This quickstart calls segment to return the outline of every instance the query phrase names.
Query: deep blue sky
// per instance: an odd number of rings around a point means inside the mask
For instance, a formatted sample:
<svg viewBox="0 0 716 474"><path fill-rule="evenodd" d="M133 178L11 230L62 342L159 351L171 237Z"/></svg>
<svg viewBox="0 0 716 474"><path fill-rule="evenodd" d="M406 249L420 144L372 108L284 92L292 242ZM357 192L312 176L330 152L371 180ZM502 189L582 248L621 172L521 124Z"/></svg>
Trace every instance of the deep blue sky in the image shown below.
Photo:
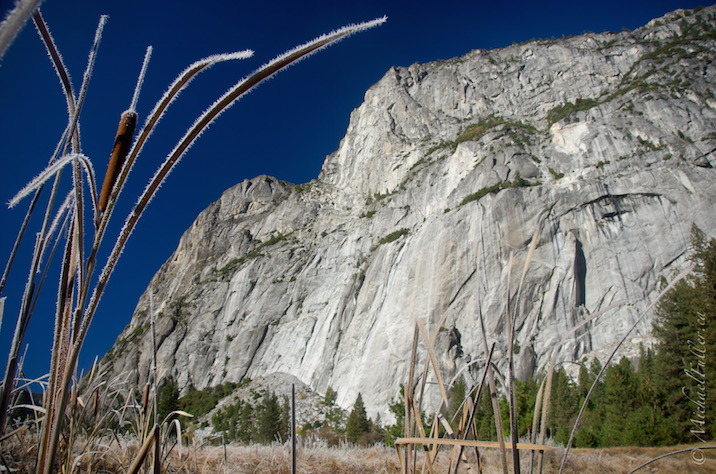
<svg viewBox="0 0 716 474"><path fill-rule="evenodd" d="M204 208L217 199L224 190L245 179L265 173L298 184L316 178L326 156L336 149L347 127L350 112L361 104L365 91L392 66L452 58L476 49L497 48L530 39L637 28L654 18L679 8L692 8L709 3L689 0L505 2L467 1L283 1L240 2L209 0L122 0L45 0L41 9L78 89L100 14L109 15L88 95L80 120L84 153L92 159L99 181L103 178L120 114L128 107L146 47L152 44L154 51L138 107L140 124L175 76L193 61L212 54L252 49L256 52L252 59L218 65L199 75L162 120L140 158L113 218L116 230L154 170L201 111L238 80L287 49L341 26L388 15L387 24L351 37L286 70L239 101L204 133L163 185L134 232L104 295L86 342L81 365L85 368L96 355L103 355L129 321L137 301L153 275L175 249L182 234ZM5 203L45 166L66 123L65 100L39 38L31 23L26 26L0 62L0 202ZM25 342L29 344L26 372L35 377L48 371L57 278L51 275L44 289L45 304L38 307ZM0 334L0 368L3 372L29 263L32 240L27 238L4 293L7 298ZM0 264L3 269L28 201L11 210L0 205ZM12 1L0 0L0 14L3 18ZM36 217L28 236L33 236L39 221Z"/></svg>

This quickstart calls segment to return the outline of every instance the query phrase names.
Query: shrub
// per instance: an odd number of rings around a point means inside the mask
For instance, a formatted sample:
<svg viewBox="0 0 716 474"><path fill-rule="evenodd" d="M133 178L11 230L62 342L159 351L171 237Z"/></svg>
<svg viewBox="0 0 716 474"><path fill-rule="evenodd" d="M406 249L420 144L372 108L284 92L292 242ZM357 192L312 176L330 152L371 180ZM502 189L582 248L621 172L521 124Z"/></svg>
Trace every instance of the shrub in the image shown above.
<svg viewBox="0 0 716 474"><path fill-rule="evenodd" d="M600 104L597 99L591 99L577 98L575 103L567 102L565 104L557 106L550 110L547 115L547 120L550 125L556 123L572 113L579 111L586 111Z"/></svg>
<svg viewBox="0 0 716 474"><path fill-rule="evenodd" d="M392 232L384 237L380 239L376 247L385 244L390 243L396 240L405 235L407 235L411 232L407 229L403 228Z"/></svg>
<svg viewBox="0 0 716 474"><path fill-rule="evenodd" d="M548 170L555 180L558 180L564 177L564 173L555 171L553 168L549 167Z"/></svg>

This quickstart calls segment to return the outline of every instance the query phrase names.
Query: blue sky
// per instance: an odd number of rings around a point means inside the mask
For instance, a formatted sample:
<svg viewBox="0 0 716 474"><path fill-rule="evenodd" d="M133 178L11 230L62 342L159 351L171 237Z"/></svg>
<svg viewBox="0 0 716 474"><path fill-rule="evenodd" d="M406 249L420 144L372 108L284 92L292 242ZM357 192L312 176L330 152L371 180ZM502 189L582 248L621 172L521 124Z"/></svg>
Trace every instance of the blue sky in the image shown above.
<svg viewBox="0 0 716 474"><path fill-rule="evenodd" d="M113 237L152 173L200 112L237 81L285 50L347 24L388 16L386 24L351 37L289 68L240 100L205 132L173 171L145 213L124 252L99 307L80 362L83 368L105 353L128 322L139 296L201 210L217 199L225 189L263 173L298 184L316 178L326 156L335 150L347 128L350 112L361 104L365 91L392 67L456 57L475 49L497 48L531 39L638 28L653 18L679 8L692 8L709 3L688 0L505 2L465 1L287 1L237 2L210 0L195 1L109 0L45 0L41 9L78 89L100 15L109 15L80 122L84 155L91 157L99 180L103 178L120 115L129 105L146 46L152 45L154 51L137 109L140 124L175 76L193 61L212 54L254 49L254 58L215 66L198 76L162 120L141 155L114 215ZM5 203L27 182L43 169L67 121L63 95L38 35L28 23L0 62L0 202ZM28 374L36 377L48 371L57 280L51 276L44 289L44 303L38 306L25 341L29 345L25 367ZM0 334L0 365L3 372L29 264L32 241L27 238L3 294L7 299ZM0 205L0 263L3 268L28 203L24 202L12 210ZM0 14L3 18L13 1L0 0ZM37 229L38 218L32 222L31 237Z"/></svg>

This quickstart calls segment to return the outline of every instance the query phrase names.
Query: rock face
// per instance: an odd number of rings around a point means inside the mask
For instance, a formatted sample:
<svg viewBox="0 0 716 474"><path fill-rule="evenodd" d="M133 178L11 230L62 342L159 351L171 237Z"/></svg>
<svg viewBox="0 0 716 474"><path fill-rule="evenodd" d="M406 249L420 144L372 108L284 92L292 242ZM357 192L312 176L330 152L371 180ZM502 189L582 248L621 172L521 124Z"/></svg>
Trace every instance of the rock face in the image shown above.
<svg viewBox="0 0 716 474"><path fill-rule="evenodd" d="M280 372L291 374L319 392L334 388L339 406L351 406L360 391L370 415L387 415L387 403L407 380L414 328L420 318L431 332L450 308L436 341L437 356L447 379L469 363L468 378L478 376L484 356L478 313L484 316L489 342L495 341L498 367L507 367L506 307L516 308L517 375L524 378L543 371L555 346L562 361L601 354L618 340L655 299L661 282L686 266L691 226L696 225L710 236L716 235L716 70L716 6L696 12L677 11L632 32L595 34L553 41L535 41L498 50L477 50L455 60L393 68L365 94L365 101L352 115L347 132L337 151L328 157L317 180L297 186L264 175L237 185L199 215L139 301L132 320L103 361L113 374L131 370L138 382L146 379L150 362L149 293L153 294L159 359L182 387L202 387ZM648 340L654 312L650 312L623 349L628 354L639 341ZM567 333L585 318L619 301L626 302L573 335ZM519 299L517 289L532 237L541 228Z"/></svg>

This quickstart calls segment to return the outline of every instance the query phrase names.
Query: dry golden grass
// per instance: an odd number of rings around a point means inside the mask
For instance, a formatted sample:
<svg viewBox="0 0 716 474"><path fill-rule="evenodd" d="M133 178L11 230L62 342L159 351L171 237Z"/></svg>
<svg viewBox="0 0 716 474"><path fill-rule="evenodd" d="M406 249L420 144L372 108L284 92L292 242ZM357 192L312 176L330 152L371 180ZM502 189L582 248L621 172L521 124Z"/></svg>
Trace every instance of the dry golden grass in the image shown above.
<svg viewBox="0 0 716 474"><path fill-rule="evenodd" d="M298 450L297 459L297 473L400 473L400 464L394 449L378 446L369 448L317 446ZM281 445L268 446L227 446L227 462L225 467L222 447L203 448L197 455L197 465L189 466L188 472L221 473L291 473L290 449ZM685 446L657 448L626 447L602 449L576 449L571 451L564 473L626 473L652 458L684 447ZM716 453L711 455L702 466L697 466L687 453L660 460L637 472L660 473L716 473ZM501 472L498 450L481 450L482 469L485 474ZM544 473L558 472L564 449L556 449L545 454ZM437 473L447 473L450 451L445 449L438 456L435 468ZM529 455L521 455L522 472L529 472ZM477 472L474 453L470 452L468 457L474 472ZM467 467L462 464L459 473L468 473ZM423 460L419 459L417 467L420 471Z"/></svg>
<svg viewBox="0 0 716 474"><path fill-rule="evenodd" d="M258 445L242 446L232 445L226 446L226 456L223 446L184 447L172 450L162 467L162 472L171 473L213 474L230 473L291 473L291 455L289 444L275 444L270 446ZM401 467L395 450L384 446L362 448L349 445L330 447L323 442L305 442L297 451L297 472L318 474L339 473L401 473ZM626 473L652 458L684 448L698 448L698 445L668 447L621 447L598 449L571 449L564 473L578 474L595 473L603 474ZM639 471L645 473L716 473L716 450L704 451L707 460L700 466L693 462L688 452L660 460ZM137 442L121 440L121 448L114 443L108 455L98 456L91 460L87 458L82 464L80 472L88 472L88 463L92 462L92 473L124 472L138 450ZM18 441L19 437L12 437L3 443L1 451L4 458L16 472L30 472L34 461L33 448L25 437L24 450ZM501 473L499 451L495 449L481 449L480 454L484 474ZM557 473L565 449L558 448L547 452L545 456L544 473ZM447 473L450 462L451 449L441 449L434 466L436 473ZM521 472L529 472L529 451L521 453ZM473 470L477 473L474 450L466 450L465 455ZM423 459L419 456L416 468L422 472ZM458 472L463 473L469 472L465 464L461 464ZM508 471L511 472L511 457L508 455ZM25 449L30 451L23 461L22 453Z"/></svg>

